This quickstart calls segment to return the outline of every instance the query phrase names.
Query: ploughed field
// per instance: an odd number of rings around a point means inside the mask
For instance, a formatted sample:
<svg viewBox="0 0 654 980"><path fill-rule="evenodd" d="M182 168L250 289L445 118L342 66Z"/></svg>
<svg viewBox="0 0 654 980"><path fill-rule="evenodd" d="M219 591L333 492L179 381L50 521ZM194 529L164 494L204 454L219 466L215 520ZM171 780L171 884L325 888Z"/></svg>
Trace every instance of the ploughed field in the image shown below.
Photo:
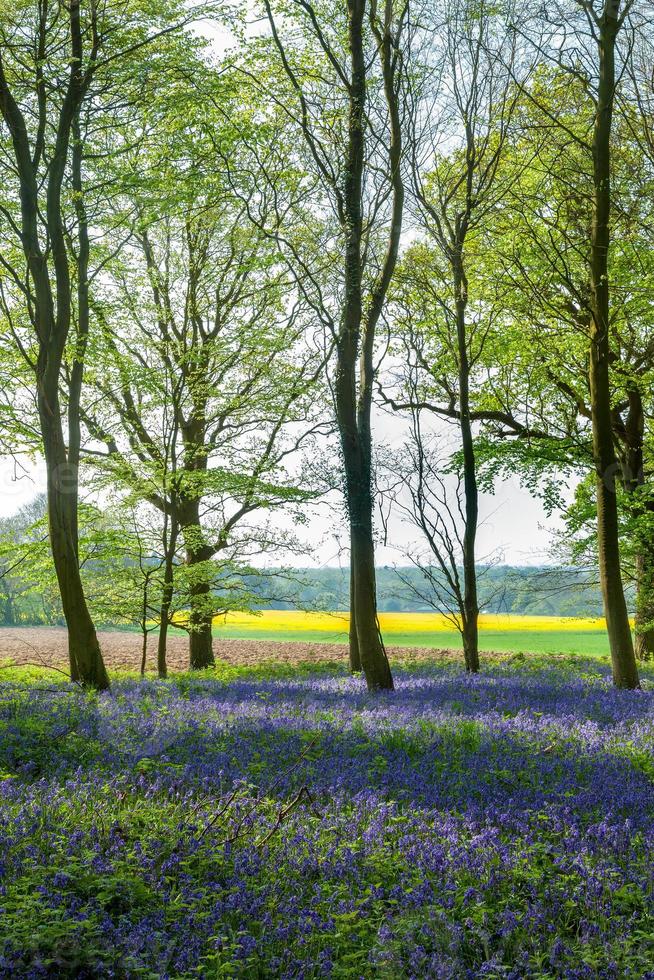
<svg viewBox="0 0 654 980"><path fill-rule="evenodd" d="M344 663L347 658L348 616L343 613L317 613L297 611L266 610L259 614L234 613L225 618L217 618L214 625L214 647L216 658L233 665L254 665L271 660L293 664L309 661ZM591 619L506 615L481 615L480 620L480 648L484 654L534 653L591 656L608 654L608 644L603 620ZM409 656L413 659L460 657L460 638L453 625L442 615L419 613L381 613L380 624L392 659ZM67 658L66 633L61 628L0 628L0 663L46 663L50 665L65 665ZM100 637L105 658L110 669L137 670L141 657L141 637L136 631L101 631ZM187 637L180 629L173 629L168 637L168 662L171 670L184 670L188 663ZM156 662L156 634L150 634L148 642L148 669Z"/></svg>
<svg viewBox="0 0 654 980"><path fill-rule="evenodd" d="M267 639L245 638L222 638L219 633L214 639L214 653L219 662L233 666L255 666L268 663L295 665L314 662L342 665L347 662L348 650L345 642L327 642L272 638ZM0 628L0 671L5 665L68 668L67 634L64 629L47 627ZM141 636L134 631L99 631L99 636L104 658L109 670L136 671L141 667ZM188 637L178 630L168 635L167 650L167 663L170 671L185 671L188 667ZM436 658L460 662L461 652L455 649L436 650L424 647L409 648L388 646L390 658L431 659ZM147 671L156 670L156 635L151 634L148 643Z"/></svg>
<svg viewBox="0 0 654 980"><path fill-rule="evenodd" d="M0 978L36 977L451 978L654 978L654 682L647 670L642 692L615 691L605 662L513 658L471 678L452 662L395 667L396 692L373 696L341 667L221 668L203 677L179 673L168 681L115 678L112 694L90 695L50 678L27 682L27 671L6 670L0 689Z"/></svg>

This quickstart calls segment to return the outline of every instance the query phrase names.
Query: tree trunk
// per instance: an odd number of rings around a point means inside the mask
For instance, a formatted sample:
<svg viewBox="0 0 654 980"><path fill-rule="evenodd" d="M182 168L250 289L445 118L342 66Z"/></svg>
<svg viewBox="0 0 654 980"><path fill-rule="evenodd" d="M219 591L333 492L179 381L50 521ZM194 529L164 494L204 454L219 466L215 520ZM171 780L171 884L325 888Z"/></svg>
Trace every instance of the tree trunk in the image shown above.
<svg viewBox="0 0 654 980"><path fill-rule="evenodd" d="M462 638L466 671L473 673L479 672L478 630L478 618L474 616L470 619L466 618L463 623Z"/></svg>
<svg viewBox="0 0 654 980"><path fill-rule="evenodd" d="M194 498L183 502L183 530L186 552L186 563L190 571L191 579L190 593L189 642L189 665L192 670L205 669L215 666L215 659L213 651L213 622L212 579L208 564L214 553L205 541L200 523L199 500Z"/></svg>
<svg viewBox="0 0 654 980"><path fill-rule="evenodd" d="M142 633L141 656L141 664L140 671L141 677L144 677L146 669L147 658L147 654L148 634L147 629L143 629Z"/></svg>
<svg viewBox="0 0 654 980"><path fill-rule="evenodd" d="M357 646L360 653L360 662L369 690L393 689L393 681L389 663L379 628L376 601L376 581L372 529L365 520L359 521L354 520L350 525L352 550L354 561L354 612L356 627Z"/></svg>
<svg viewBox="0 0 654 980"><path fill-rule="evenodd" d="M345 219L344 299L342 321L337 347L337 373L335 389L336 412L341 442L350 531L350 552L351 570L350 591L351 635L350 652L351 664L359 664L370 690L393 689L392 677L377 618L373 526L371 415L373 374L372 361L375 320L369 316L364 328L362 294L362 197L365 144L366 67L363 34L364 0L349 0L348 38L351 69L351 84L349 88L349 122L343 195ZM387 284L382 284L372 301L376 309L383 297ZM360 363L359 396L357 400L357 363Z"/></svg>
<svg viewBox="0 0 654 980"><path fill-rule="evenodd" d="M215 667L216 661L213 651L213 641L212 616L204 614L194 615L191 609L191 623L194 624L189 635L189 649L191 670L204 670L208 667Z"/></svg>
<svg viewBox="0 0 654 980"><path fill-rule="evenodd" d="M351 612L354 622L356 648L359 655L360 668L364 673L369 690L393 689L393 682L389 663L379 627L376 599L376 583L373 529L373 500L371 480L371 448L369 443L362 446L357 426L351 424L354 407L351 400L343 399L343 392L337 385L337 397L341 393L340 408L346 410L338 417L344 422L344 416L350 418L350 423L341 426L347 500L350 525L351 557Z"/></svg>
<svg viewBox="0 0 654 980"><path fill-rule="evenodd" d="M168 511L164 512L164 524L162 538L164 557L164 577L160 610L160 625L157 648L157 663L158 677L163 678L167 677L167 637L174 594L174 565L179 529L175 508L173 506L172 513Z"/></svg>
<svg viewBox="0 0 654 980"><path fill-rule="evenodd" d="M189 638L189 663L192 670L205 670L209 667L215 667L216 661L213 652L213 605L211 599L211 583L207 577L194 582L191 588L191 614L189 620L190 629ZM195 564L205 563L208 559L201 553L191 551L186 559L191 567Z"/></svg>
<svg viewBox="0 0 654 980"><path fill-rule="evenodd" d="M654 657L654 556L649 548L643 548L637 557L637 590L635 624L635 650L638 661L651 661Z"/></svg>
<svg viewBox="0 0 654 980"><path fill-rule="evenodd" d="M159 679L167 678L167 638L173 592L173 570L172 563L167 560L164 575L164 582L159 616L160 622L157 646L157 668Z"/></svg>
<svg viewBox="0 0 654 980"><path fill-rule="evenodd" d="M73 365L69 417L68 448L65 441L59 395L62 363L70 331L72 312L70 257L66 240L67 230L60 203L72 131L91 76L82 75L82 38L79 2L69 6L69 24L73 66L56 123L56 137L45 181L38 174L37 156L31 150L27 124L10 88L0 59L0 112L11 135L20 187L22 245L29 273L29 311L39 348L35 370L38 412L47 474L48 514L51 548L67 628L71 679L99 689L108 689L109 681L84 593L79 568L77 514L79 438L78 390L82 380L87 308L86 302L88 251L86 228L80 228L78 279L80 290L80 333ZM80 171L74 166L73 185L79 190ZM42 249L42 237L47 237L47 252ZM39 234L39 220L47 234ZM81 148L77 148L77 164L81 158ZM45 188L45 203L40 196ZM51 280L50 263L55 277Z"/></svg>
<svg viewBox="0 0 654 980"><path fill-rule="evenodd" d="M361 412L357 420L354 386L351 380L354 371L348 371L348 362L343 357L339 363L336 385L336 401L345 475L346 496L349 516L351 553L350 605L354 631L356 650L369 690L393 689L392 675L381 636L377 615L373 528L373 503L371 469L371 446L368 438L361 439Z"/></svg>
<svg viewBox="0 0 654 980"><path fill-rule="evenodd" d="M628 412L624 423L620 412L613 415L614 441L619 452L623 486L626 494L626 505L629 517L635 529L636 558L635 563L636 601L635 628L635 652L637 660L644 661L651 659L654 654L654 557L652 550L651 529L654 525L654 501L650 500L645 471L645 414L641 390L636 385L627 390Z"/></svg>
<svg viewBox="0 0 654 980"><path fill-rule="evenodd" d="M157 646L157 669L159 678L164 680L167 676L167 638L169 622L168 618L169 606L164 598L162 602L160 613L160 625Z"/></svg>
<svg viewBox="0 0 654 980"><path fill-rule="evenodd" d="M141 651L141 664L140 673L143 678L145 674L147 659L148 629L147 625L148 619L148 594L150 578L150 572L146 571L143 582L141 617L142 646ZM141 568L143 567L141 559Z"/></svg>
<svg viewBox="0 0 654 980"><path fill-rule="evenodd" d="M351 673L357 673L362 671L356 626L355 599L355 563L352 551L350 557L350 593L349 648L349 665Z"/></svg>
<svg viewBox="0 0 654 980"><path fill-rule="evenodd" d="M616 464L611 418L609 285L608 274L609 226L611 207L611 150L610 145L615 86L615 41L619 25L617 20L619 4L616 0L606 0L598 31L599 81L593 140L594 204L591 237L591 306L590 367L589 374L597 500L599 572L611 654L614 684L619 687L638 688L639 681L621 574L617 498L615 490Z"/></svg>
<svg viewBox="0 0 654 980"><path fill-rule="evenodd" d="M478 629L478 597L475 550L479 508L474 443L471 423L469 385L470 368L466 324L467 294L467 283L463 262L463 244L465 237L464 229L453 256L454 285L456 308L459 387L459 421L462 445L464 486L465 522L463 539L464 611L464 629L463 638L466 669L472 672L479 672Z"/></svg>
<svg viewBox="0 0 654 980"><path fill-rule="evenodd" d="M68 632L68 643L71 680L105 691L110 685L96 633L85 598L79 566L77 524L77 494L78 480L77 467L68 465L58 401L58 374L51 384L40 382L38 404L47 474L47 504L51 550Z"/></svg>

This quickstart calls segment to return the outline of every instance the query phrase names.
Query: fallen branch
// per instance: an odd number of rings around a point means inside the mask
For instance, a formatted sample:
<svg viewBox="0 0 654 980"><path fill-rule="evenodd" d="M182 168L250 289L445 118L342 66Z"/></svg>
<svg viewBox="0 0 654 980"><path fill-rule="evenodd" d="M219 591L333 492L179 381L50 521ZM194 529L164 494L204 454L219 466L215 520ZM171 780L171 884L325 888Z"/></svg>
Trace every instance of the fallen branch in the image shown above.
<svg viewBox="0 0 654 980"><path fill-rule="evenodd" d="M284 820L292 811L297 806L305 799L311 808L314 815L318 817L322 815L318 811L314 809L314 801L306 785L303 785L293 800L278 812L277 819L274 825L264 837L254 844L257 848L266 844L275 833L281 826Z"/></svg>
<svg viewBox="0 0 654 980"><path fill-rule="evenodd" d="M283 779L295 771L316 743L320 734L316 734L305 747L295 761L278 775L262 794L258 792L256 800L246 811L238 821L235 831L232 835L217 842L222 845L233 844L243 835L243 827L248 818L253 814L264 796L268 796ZM205 835L229 809L238 794L238 787L232 793L225 804L221 808L211 819L197 838L199 842ZM307 793L306 787L302 787ZM302 795L302 789L298 795Z"/></svg>

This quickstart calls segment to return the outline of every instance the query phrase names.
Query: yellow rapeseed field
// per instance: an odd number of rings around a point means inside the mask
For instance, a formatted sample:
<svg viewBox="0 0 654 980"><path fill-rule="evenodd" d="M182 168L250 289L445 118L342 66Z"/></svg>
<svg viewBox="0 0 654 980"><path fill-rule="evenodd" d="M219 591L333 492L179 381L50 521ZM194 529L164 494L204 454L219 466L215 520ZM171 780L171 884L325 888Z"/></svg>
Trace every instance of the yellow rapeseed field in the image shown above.
<svg viewBox="0 0 654 980"><path fill-rule="evenodd" d="M230 613L225 617L216 617L215 626L225 625L241 629L264 630L272 632L297 632L315 631L329 633L347 631L350 616L344 612L307 612L295 610L264 610L260 614ZM600 631L606 629L603 618L586 618L543 616L528 616L509 614L481 614L479 623L481 631L494 632L521 631ZM379 614L380 624L385 634L454 631L455 627L445 616L435 613L409 613L388 612Z"/></svg>

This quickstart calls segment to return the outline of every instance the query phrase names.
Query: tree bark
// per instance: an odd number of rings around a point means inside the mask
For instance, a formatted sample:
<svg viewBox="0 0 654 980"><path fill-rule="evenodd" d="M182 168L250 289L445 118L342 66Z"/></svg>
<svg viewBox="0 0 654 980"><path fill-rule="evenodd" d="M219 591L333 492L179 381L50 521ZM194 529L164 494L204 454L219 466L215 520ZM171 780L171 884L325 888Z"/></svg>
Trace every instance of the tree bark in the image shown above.
<svg viewBox="0 0 654 980"><path fill-rule="evenodd" d="M654 660L654 555L649 548L643 548L637 557L637 590L635 624L635 652L638 660L644 662Z"/></svg>
<svg viewBox="0 0 654 980"><path fill-rule="evenodd" d="M42 381L39 390L38 404L47 475L47 504L51 550L65 619L68 629L68 642L71 679L101 690L108 689L110 685L93 622L85 598L79 567L77 536L77 470L69 467L63 435L58 395L58 372L49 385Z"/></svg>
<svg viewBox="0 0 654 980"><path fill-rule="evenodd" d="M635 385L627 391L628 411L625 420L619 412L613 412L614 439L622 472L622 482L626 495L626 503L629 519L633 522L636 553L635 565L636 599L635 630L635 652L637 660L646 661L654 655L654 627L650 628L647 624L654 623L654 555L652 551L651 528L654 517L654 501L647 498L645 469L645 414L641 389Z"/></svg>
<svg viewBox="0 0 654 980"><path fill-rule="evenodd" d="M167 638L169 621L167 617L169 608L163 599L160 612L160 625L157 646L157 670L159 679L165 679L167 676Z"/></svg>
<svg viewBox="0 0 654 980"><path fill-rule="evenodd" d="M340 159L326 162L330 155L312 124L301 82L290 62L276 26L269 0L264 1L273 37L285 71L298 97L304 139L314 160L322 185L335 206L344 240L343 297L337 329L330 314L324 316L335 338L336 374L334 389L335 410L341 445L344 483L350 530L350 663L353 670L360 665L370 689L393 688L392 678L377 619L374 556L371 421L375 334L397 261L403 218L404 188L401 170L402 143L399 80L402 69L401 33L405 22L406 8L400 14L390 0L379 6L372 0L347 0L347 38L349 78L339 66L333 83L340 87L348 106L348 130L343 149L337 148ZM380 227L379 210L388 199L390 203L386 252L363 304L364 271L368 262L368 247L363 247L364 174L366 163L366 128L370 125L366 112L368 73L374 74L365 48L364 21L366 14L381 70L390 136L386 148L373 131L371 138L379 150L387 150L388 192L380 193L372 182L371 196L378 199L370 208L371 228L366 228L366 246L371 246ZM312 7L305 6L319 44L334 66L333 56ZM394 18L397 14L397 35L393 36ZM382 169L375 163L375 174L380 175Z"/></svg>
<svg viewBox="0 0 654 980"><path fill-rule="evenodd" d="M190 666L193 670L210 668L215 666L215 658L213 650L212 616L205 613L195 614L192 608L191 613L191 626L189 650L190 656Z"/></svg>
<svg viewBox="0 0 654 980"><path fill-rule="evenodd" d="M141 655L141 663L140 672L141 678L145 676L147 660L148 633L146 628L142 632Z"/></svg>
<svg viewBox="0 0 654 980"><path fill-rule="evenodd" d="M167 638L174 593L174 564L179 532L179 527L175 506L164 511L164 522L162 536L164 563L164 577L160 610L160 624L157 648L157 665L158 675L161 679L167 677Z"/></svg>
<svg viewBox="0 0 654 980"><path fill-rule="evenodd" d="M456 243L452 257L456 311L457 347L459 386L459 422L462 444L463 464L465 520L463 539L464 611L464 630L463 634L464 654L466 669L471 672L479 672L478 629L478 595L475 550L479 507L475 452L471 420L469 387L470 369L466 323L467 295L467 283L463 261L463 244L466 230L462 230L461 240Z"/></svg>
<svg viewBox="0 0 654 980"><path fill-rule="evenodd" d="M370 690L393 689L393 681L389 663L379 627L376 600L376 581L372 524L372 507L368 508L358 495L356 500L352 500L350 529L353 564L354 610L357 646L360 653L360 664Z"/></svg>
<svg viewBox="0 0 654 980"><path fill-rule="evenodd" d="M350 557L350 598L349 631L349 665L351 673L357 673L362 671L356 626L355 601L355 593L356 571L355 564L352 551Z"/></svg>
<svg viewBox="0 0 654 980"><path fill-rule="evenodd" d="M375 332L397 259L403 211L404 191L400 170L401 138L391 28L391 7L387 6L382 30L371 11L372 28L380 48L386 101L388 106L391 130L389 153L392 187L392 222L385 259L370 298L370 305L364 318L362 295L363 265L362 242L363 229L362 210L365 157L366 95L367 73L363 34L366 0L348 0L348 40L351 74L348 91L349 115L343 193L343 226L345 234L344 301L341 326L336 347L337 371L335 390L336 413L341 443L350 531L351 592L350 665L360 664L370 690L393 689L393 681L377 618L373 525L372 456L371 418L374 373L373 356Z"/></svg>
<svg viewBox="0 0 654 980"><path fill-rule="evenodd" d="M62 187L68 162L71 137L77 124L80 108L92 75L82 69L82 34L79 0L69 5L70 72L56 123L56 132L45 187L45 209L41 200L42 177L37 172L43 145L36 146L32 155L26 120L9 86L0 52L0 112L11 135L20 187L21 215L21 242L29 272L31 302L29 310L38 346L35 374L38 412L47 474L48 514L51 548L68 634L71 679L101 689L109 688L109 680L85 597L79 568L77 515L79 438L78 391L82 382L84 349L88 327L87 314L88 238L82 201L76 202L80 233L78 275L81 348L77 349L73 366L69 417L68 448L65 441L59 392L62 364L71 328L72 296L70 261L62 205ZM73 162L73 184L78 194L81 186L81 146L76 147ZM38 221L42 220L48 239L48 252L43 251Z"/></svg>
<svg viewBox="0 0 654 980"><path fill-rule="evenodd" d="M183 500L181 509L183 517L182 526L186 552L186 563L191 573L189 630L189 665L192 670L203 669L215 666L215 659L213 651L213 627L212 581L206 565L213 556L214 550L207 545L200 522L200 502L196 497ZM197 449L199 438L196 432L193 441L185 434L187 455L197 471L206 472L206 453ZM203 565L207 573L202 573Z"/></svg>
<svg viewBox="0 0 654 980"><path fill-rule="evenodd" d="M589 372L594 461L596 474L599 570L611 655L614 684L619 687L638 688L639 680L621 574L617 497L615 491L616 461L612 429L610 373L610 303L608 269L608 254L610 242L611 184L611 139L612 117L615 94L615 44L619 26L619 0L605 0L605 7L599 22L597 38L599 65L599 80L593 139L594 208L591 235L591 299L590 368Z"/></svg>
<svg viewBox="0 0 654 980"><path fill-rule="evenodd" d="M204 669L215 666L215 659L213 651L213 611L211 607L211 583L206 580L201 580L192 584L190 602L189 662L191 670ZM189 560L190 567L194 564L193 560Z"/></svg>
<svg viewBox="0 0 654 980"><path fill-rule="evenodd" d="M159 617L160 621L157 648L157 669L159 678L163 679L167 677L167 639L173 592L173 582L174 576L172 563L167 560L165 566L163 591Z"/></svg>
<svg viewBox="0 0 654 980"><path fill-rule="evenodd" d="M463 624L462 637L464 653L464 659L466 671L473 673L479 672L478 628L478 618L473 616L471 619L465 619Z"/></svg>

